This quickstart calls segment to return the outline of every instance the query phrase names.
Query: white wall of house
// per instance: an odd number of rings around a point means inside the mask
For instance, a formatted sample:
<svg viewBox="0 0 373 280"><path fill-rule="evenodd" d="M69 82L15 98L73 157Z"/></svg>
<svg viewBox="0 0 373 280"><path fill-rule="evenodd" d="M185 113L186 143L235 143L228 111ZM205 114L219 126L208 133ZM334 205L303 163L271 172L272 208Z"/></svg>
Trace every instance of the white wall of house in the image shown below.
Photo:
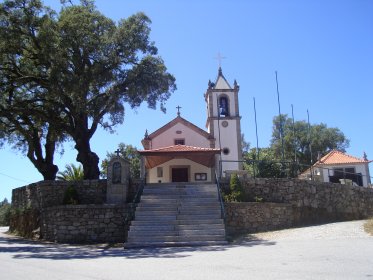
<svg viewBox="0 0 373 280"><path fill-rule="evenodd" d="M192 129L188 127L181 123L178 123L173 126L164 132L157 136L152 139L152 144L151 149L156 149L164 147L171 146L175 144L175 139L185 139L185 145L191 146L200 147L210 148L210 141Z"/></svg>
<svg viewBox="0 0 373 280"><path fill-rule="evenodd" d="M180 166L184 167L189 166L189 182L212 182L212 176L213 172L212 168L210 168L187 159L174 159L151 169L148 172L147 183L157 183L161 182L163 183L167 183L171 182L171 168ZM195 181L195 173L206 173L207 177L205 181ZM158 167L161 167L163 171L162 177L158 177Z"/></svg>
<svg viewBox="0 0 373 280"><path fill-rule="evenodd" d="M363 177L363 186L368 186L369 182L369 174L367 174L367 171L366 164L356 164L350 165L346 164L348 165L326 165L321 168L319 168L321 174L324 182L329 182L329 176L333 176L334 174L334 169L341 168L355 168L355 173L361 173Z"/></svg>

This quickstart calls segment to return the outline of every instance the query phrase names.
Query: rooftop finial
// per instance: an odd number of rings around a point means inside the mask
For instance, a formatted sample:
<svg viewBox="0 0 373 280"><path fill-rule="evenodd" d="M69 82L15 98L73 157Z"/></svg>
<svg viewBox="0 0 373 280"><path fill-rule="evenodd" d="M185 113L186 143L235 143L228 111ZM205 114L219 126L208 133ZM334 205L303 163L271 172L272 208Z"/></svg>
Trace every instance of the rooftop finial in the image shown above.
<svg viewBox="0 0 373 280"><path fill-rule="evenodd" d="M178 105L177 107L176 107L178 111L177 114L179 117L180 115L180 109L183 108Z"/></svg>
<svg viewBox="0 0 373 280"><path fill-rule="evenodd" d="M368 158L366 153L364 150L363 159L366 161L368 161Z"/></svg>
<svg viewBox="0 0 373 280"><path fill-rule="evenodd" d="M149 137L147 129L146 129L144 137L144 139L148 139Z"/></svg>

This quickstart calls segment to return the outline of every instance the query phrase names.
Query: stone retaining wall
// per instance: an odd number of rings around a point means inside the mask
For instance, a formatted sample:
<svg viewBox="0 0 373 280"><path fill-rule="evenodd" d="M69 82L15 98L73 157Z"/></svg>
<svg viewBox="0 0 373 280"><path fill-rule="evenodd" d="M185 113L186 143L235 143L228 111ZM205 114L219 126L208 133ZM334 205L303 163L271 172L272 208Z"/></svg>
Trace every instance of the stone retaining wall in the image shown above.
<svg viewBox="0 0 373 280"><path fill-rule="evenodd" d="M249 178L242 182L247 201L254 201L255 197L260 198L265 202L289 203L293 206L304 209L302 215L311 216L305 212L313 210L320 214L326 215L328 219L358 219L367 218L373 215L373 189L364 187L352 186L330 183L323 183L319 182L295 179L285 179ZM224 183L224 188L229 188L228 183Z"/></svg>
<svg viewBox="0 0 373 280"><path fill-rule="evenodd" d="M106 199L106 180L87 180L76 182L54 181L42 181L12 190L12 207L20 209L41 209L52 206L62 205L65 192L68 186L74 185L77 190L79 198L81 204L103 204Z"/></svg>
<svg viewBox="0 0 373 280"><path fill-rule="evenodd" d="M247 202L238 203L234 202L232 203L225 203L226 221L226 229L228 234L252 233L287 228L292 227L298 218L298 214L295 208L290 204L286 203L269 203Z"/></svg>
<svg viewBox="0 0 373 280"><path fill-rule="evenodd" d="M40 233L42 238L46 240L61 243L107 243L124 242L126 239L129 225L125 221L128 214L134 211L134 206L131 204L125 206L109 205L67 205L44 208L41 215L41 228Z"/></svg>

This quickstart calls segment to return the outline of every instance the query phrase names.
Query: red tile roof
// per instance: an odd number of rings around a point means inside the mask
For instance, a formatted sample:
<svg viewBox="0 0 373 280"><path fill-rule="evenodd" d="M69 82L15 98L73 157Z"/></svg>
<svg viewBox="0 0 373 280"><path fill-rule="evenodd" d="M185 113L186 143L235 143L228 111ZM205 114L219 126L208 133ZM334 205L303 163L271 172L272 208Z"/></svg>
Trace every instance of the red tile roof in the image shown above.
<svg viewBox="0 0 373 280"><path fill-rule="evenodd" d="M192 152L212 152L219 153L220 151L220 149L208 148L198 147L183 145L174 145L172 146L164 147L156 149L148 150L146 150L138 151L143 154L150 153L163 153Z"/></svg>
<svg viewBox="0 0 373 280"><path fill-rule="evenodd" d="M349 155L337 150L333 150L321 158L318 162L315 163L315 165L329 165L348 164L349 164L370 163L371 161L359 158Z"/></svg>

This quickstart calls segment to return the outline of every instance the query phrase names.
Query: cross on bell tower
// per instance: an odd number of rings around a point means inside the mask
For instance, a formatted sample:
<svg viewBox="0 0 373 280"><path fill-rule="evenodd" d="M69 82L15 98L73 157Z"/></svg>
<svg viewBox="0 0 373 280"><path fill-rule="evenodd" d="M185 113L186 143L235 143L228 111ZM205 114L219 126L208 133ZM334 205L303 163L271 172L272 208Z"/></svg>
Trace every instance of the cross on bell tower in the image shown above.
<svg viewBox="0 0 373 280"><path fill-rule="evenodd" d="M214 58L218 60L219 71L221 71L221 66L223 58L224 59L226 59L226 57L221 55L221 54L222 53L218 52L217 56Z"/></svg>

